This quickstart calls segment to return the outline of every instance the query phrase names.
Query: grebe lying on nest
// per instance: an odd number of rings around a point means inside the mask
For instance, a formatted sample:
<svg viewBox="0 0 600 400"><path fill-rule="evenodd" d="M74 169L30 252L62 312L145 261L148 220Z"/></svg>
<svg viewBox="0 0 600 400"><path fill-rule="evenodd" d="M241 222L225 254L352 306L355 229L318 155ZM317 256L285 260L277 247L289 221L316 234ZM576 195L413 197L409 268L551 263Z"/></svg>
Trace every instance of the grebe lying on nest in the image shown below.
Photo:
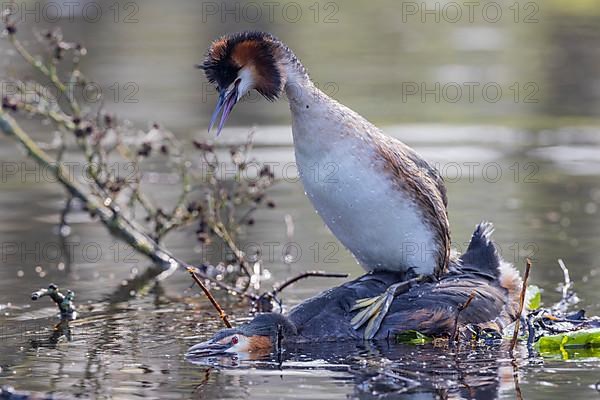
<svg viewBox="0 0 600 400"><path fill-rule="evenodd" d="M515 320L519 301L521 278L513 266L502 259L490 237L492 230L491 223L482 223L476 229L467 250L437 282L404 283L411 287L395 297L388 308L373 336L374 340L393 339L396 334L409 330L415 330L429 336L447 337L453 333L458 310L474 292L473 300L459 315L457 329L469 324L498 331ZM209 340L191 347L188 351L188 356L209 356L224 353L238 353L258 351L273 348L276 342L287 343L314 341L362 340L365 328L355 329L355 305L386 291L389 286L398 282L395 273L377 271L365 275L357 279L326 291L298 305L286 315L274 313L259 314L250 322L235 328L220 330Z"/></svg>

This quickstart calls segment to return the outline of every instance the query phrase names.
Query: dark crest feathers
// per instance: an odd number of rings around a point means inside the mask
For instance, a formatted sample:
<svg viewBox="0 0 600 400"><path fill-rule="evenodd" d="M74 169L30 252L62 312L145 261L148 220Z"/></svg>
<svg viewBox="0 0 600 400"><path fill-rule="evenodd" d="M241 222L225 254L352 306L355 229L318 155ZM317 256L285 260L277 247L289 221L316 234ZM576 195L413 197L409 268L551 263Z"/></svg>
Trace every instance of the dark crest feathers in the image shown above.
<svg viewBox="0 0 600 400"><path fill-rule="evenodd" d="M204 70L208 81L215 84L221 89L227 88L236 79L241 68L248 66L253 68L256 90L267 99L274 100L278 97L282 89L282 77L277 57L280 56L278 50L286 48L279 40L267 33L250 31L231 34L220 37L212 43L203 62L199 67Z"/></svg>

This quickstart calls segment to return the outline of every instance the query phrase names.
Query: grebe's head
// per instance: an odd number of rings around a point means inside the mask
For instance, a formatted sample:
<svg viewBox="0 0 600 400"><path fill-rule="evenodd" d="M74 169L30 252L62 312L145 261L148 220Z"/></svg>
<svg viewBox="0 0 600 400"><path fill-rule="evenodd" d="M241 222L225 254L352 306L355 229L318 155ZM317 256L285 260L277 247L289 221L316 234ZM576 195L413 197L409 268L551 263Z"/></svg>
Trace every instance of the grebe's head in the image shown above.
<svg viewBox="0 0 600 400"><path fill-rule="evenodd" d="M265 313L258 315L251 321L238 327L220 330L210 339L206 341L195 345L189 348L187 352L187 357L208 357L225 354L263 352L272 350L278 339L281 334L284 338L297 335L297 330L293 323L283 315L275 313Z"/></svg>
<svg viewBox="0 0 600 400"><path fill-rule="evenodd" d="M217 134L221 131L234 105L245 95L254 89L267 99L273 101L282 93L284 85L284 53L283 49L288 50L281 42L270 34L262 32L242 32L223 36L211 44L205 59L198 67L204 70L209 81L217 86L219 97L217 105L210 122L209 131L215 123L220 113L222 112Z"/></svg>

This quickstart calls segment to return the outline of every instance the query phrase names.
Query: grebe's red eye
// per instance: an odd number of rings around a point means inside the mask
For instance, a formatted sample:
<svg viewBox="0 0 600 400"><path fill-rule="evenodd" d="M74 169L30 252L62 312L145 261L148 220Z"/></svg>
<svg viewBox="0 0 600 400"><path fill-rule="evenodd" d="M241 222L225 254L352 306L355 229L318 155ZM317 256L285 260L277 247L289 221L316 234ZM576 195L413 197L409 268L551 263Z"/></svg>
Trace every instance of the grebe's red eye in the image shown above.
<svg viewBox="0 0 600 400"><path fill-rule="evenodd" d="M239 338L237 336L233 336L231 340L232 345L236 345L239 341Z"/></svg>

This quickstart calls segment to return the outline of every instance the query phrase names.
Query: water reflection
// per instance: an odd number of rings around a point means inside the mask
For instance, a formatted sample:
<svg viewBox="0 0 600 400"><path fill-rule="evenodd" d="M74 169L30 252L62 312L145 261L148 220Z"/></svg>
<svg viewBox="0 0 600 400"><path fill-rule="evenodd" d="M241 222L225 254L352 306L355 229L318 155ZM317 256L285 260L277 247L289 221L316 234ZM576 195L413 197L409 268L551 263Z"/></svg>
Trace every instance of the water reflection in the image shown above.
<svg viewBox="0 0 600 400"><path fill-rule="evenodd" d="M197 293L186 274L176 275L159 287L145 287L156 271L146 269L142 257L135 263L115 262L111 254L94 263L86 262L78 251L72 254L70 268L59 268L59 262L35 258L35 253L4 253L0 296L2 337L0 344L0 374L3 381L23 389L64 392L73 395L117 396L142 395L152 398L189 397L232 398L247 397L272 398L373 397L375 391L426 397L463 396L493 396L514 398L513 368L502 348L454 355L439 349L340 343L332 347L287 349L280 367L277 357L264 360L236 360L237 369L191 364L183 358L186 348L208 338L221 327L208 303ZM549 305L561 296L555 290L563 275L555 259L564 258L584 308L592 315L600 313L597 297L600 252L595 242L600 224L600 188L596 174L570 170L543 151L550 146L565 146L565 142L588 143L592 149L595 138L564 134L554 140L546 135L528 137L507 129L490 143L489 137L473 135L451 143L438 144L437 137L404 138L441 167L463 162L496 163L506 172L498 182L488 179L479 171L448 183L451 221L456 245L469 238L474 223L487 218L497 223L495 236L506 258L519 264L522 257L535 251L532 281L543 288L542 300ZM0 202L2 229L6 242L42 246L59 241L54 230L62 207L62 195L52 183L33 186L16 181L5 187ZM296 227L294 240L305 250L315 243L329 243L334 241L306 200L298 183L282 182L272 191L279 208L257 215L256 224L248 230L246 240L256 243L286 240L284 215L293 215ZM545 361L520 359L520 385L525 399L545 399L541 386L569 395L595 393L597 354L579 351L569 355L569 362L546 356ZM53 331L57 311L53 305L28 300L32 289L46 286L50 280L75 291L80 319L71 323L70 339ZM340 248L331 264L309 252L292 265L287 265L276 255L265 265L274 276L264 286L308 269L349 272L355 277L362 272L346 251ZM105 250L116 244L100 225L86 218L75 218L69 242L92 241ZM339 284L339 280L315 279L300 282L282 293L286 309L327 288ZM194 262L204 257L194 252L194 244L185 231L168 239L167 245L182 257ZM247 317L248 305L217 292L222 305L241 322ZM510 166L527 161L538 165L534 184L517 178ZM257 150L264 159L290 160L293 156L291 148L262 146ZM136 294L150 288L150 295L138 300ZM398 135L404 137L409 127L398 127ZM170 191L161 186L157 193L167 197ZM525 144L504 138L526 137ZM438 127L439 132L452 132L455 127ZM419 382L418 388L405 378Z"/></svg>
<svg viewBox="0 0 600 400"><path fill-rule="evenodd" d="M325 376L337 380L344 380L353 385L352 397L364 399L401 398L410 399L459 398L488 399L497 398L501 391L520 389L518 380L521 373L517 362L512 359L504 348L469 348L454 352L428 345L419 347L388 343L366 344L352 342L300 345L286 348L283 352L276 354L255 354L248 359L235 356L204 359L190 359L193 364L206 366L206 379L198 383L196 394L208 394L211 373L229 377L228 386L234 385L234 381L241 376L240 369L245 376L278 374L283 381L300 377ZM227 383L227 378L221 378L223 384Z"/></svg>

